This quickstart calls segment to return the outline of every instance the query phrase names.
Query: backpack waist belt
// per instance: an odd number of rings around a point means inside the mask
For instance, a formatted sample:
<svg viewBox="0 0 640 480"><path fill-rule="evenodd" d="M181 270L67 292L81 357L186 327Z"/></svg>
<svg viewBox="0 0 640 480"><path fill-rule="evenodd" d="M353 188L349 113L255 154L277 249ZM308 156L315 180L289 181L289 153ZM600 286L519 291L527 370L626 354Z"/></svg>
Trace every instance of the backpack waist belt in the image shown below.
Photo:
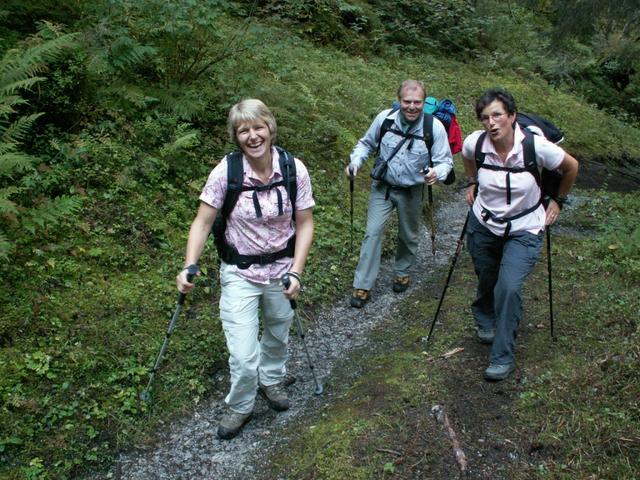
<svg viewBox="0 0 640 480"><path fill-rule="evenodd" d="M295 241L296 237L295 234L288 240L286 247L280 251L255 255L243 255L238 253L237 249L227 244L226 249L222 256L222 260L226 263L235 265L240 269L247 269L253 264L265 265L273 263L282 258L289 257L293 257L295 252Z"/></svg>
<svg viewBox="0 0 640 480"><path fill-rule="evenodd" d="M509 234L512 226L511 221L525 216L535 211L541 205L541 201L538 201L535 205L522 211L515 215L507 217L498 217L491 212L487 208L483 207L481 214L483 220L486 222L490 219L497 223L502 224L507 224L504 233L504 237L507 237Z"/></svg>

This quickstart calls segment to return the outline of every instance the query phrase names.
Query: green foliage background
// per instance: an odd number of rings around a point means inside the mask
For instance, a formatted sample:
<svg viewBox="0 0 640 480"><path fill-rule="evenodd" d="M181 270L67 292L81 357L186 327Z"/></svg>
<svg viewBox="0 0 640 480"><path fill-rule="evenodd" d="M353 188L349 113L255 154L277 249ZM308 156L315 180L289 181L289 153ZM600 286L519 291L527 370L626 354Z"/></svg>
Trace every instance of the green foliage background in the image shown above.
<svg viewBox="0 0 640 480"><path fill-rule="evenodd" d="M620 120L591 105L583 82L571 89L556 72L563 60L545 53L545 35L552 30L555 10L543 17L524 3L451 0L432 2L325 1L259 1L185 0L20 2L8 0L0 13L0 204L0 396L0 476L11 478L65 478L109 462L113 452L144 440L160 420L187 411L209 391L211 374L224 368L226 354L217 316L216 258L210 248L200 261L206 276L190 298L153 391L154 401L149 406L137 401L175 305L174 275L181 266L188 228L195 212L199 192L211 168L233 147L225 136L225 120L229 107L243 97L259 97L272 107L279 124L279 142L307 163L314 181L316 238L307 271L305 303L316 308L327 304L347 290L356 254L349 250L348 198L343 169L350 150L376 113L392 102L397 83L409 76L425 80L431 95L454 99L464 133L478 128L471 106L482 89L499 84L513 91L522 109L546 115L566 131L566 148L582 161L630 162L640 159L640 131L633 127L635 112L623 102L611 107ZM361 175L356 195L356 240L363 231L368 183ZM569 39L585 56L584 66L598 59L588 43L595 35ZM630 268L638 275L637 250L625 239L618 248L636 259ZM637 89L637 72L625 88ZM638 59L630 53L627 65L636 68ZM608 235L620 231L614 222Z"/></svg>

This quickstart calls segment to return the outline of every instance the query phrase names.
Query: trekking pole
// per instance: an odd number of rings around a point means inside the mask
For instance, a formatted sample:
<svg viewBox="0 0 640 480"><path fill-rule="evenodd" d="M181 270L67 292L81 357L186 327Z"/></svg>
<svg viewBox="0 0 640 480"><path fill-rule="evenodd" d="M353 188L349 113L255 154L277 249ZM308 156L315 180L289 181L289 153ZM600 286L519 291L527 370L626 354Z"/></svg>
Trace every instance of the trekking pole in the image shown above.
<svg viewBox="0 0 640 480"><path fill-rule="evenodd" d="M432 185L427 185L428 193L428 199L430 215L431 240L432 251L432 255L436 256L435 255L435 226L434 215L433 208L434 210L433 198ZM431 157L429 160L429 167L427 170L427 174L432 168Z"/></svg>
<svg viewBox="0 0 640 480"><path fill-rule="evenodd" d="M153 368L150 373L150 377L147 384L146 388L140 393L139 397L142 401L147 402L150 400L150 396L149 392L156 374L162 361L168 343L186 298L186 293L180 293L177 301L177 305L168 327L164 340L157 357ZM190 284L198 271L198 267L195 263L187 267L187 279Z"/></svg>
<svg viewBox="0 0 640 480"><path fill-rule="evenodd" d="M354 228L353 226L354 204L354 182L353 167L349 165L348 172L349 170L350 205L350 252L354 251L353 250L353 232Z"/></svg>
<svg viewBox="0 0 640 480"><path fill-rule="evenodd" d="M552 339L556 340L554 332L554 325L553 304L552 281L552 273L551 250L551 241L550 226L547 226L546 232L547 248L548 289L549 297L550 323L550 331Z"/></svg>
<svg viewBox="0 0 640 480"><path fill-rule="evenodd" d="M431 325L427 338L426 343L428 343L430 339L440 311L448 286L457 261L458 257L463 245L463 241L466 231L469 219L471 212L469 212L466 217L460 236L458 240L456 248L448 274L436 311L433 319Z"/></svg>
<svg viewBox="0 0 640 480"><path fill-rule="evenodd" d="M304 331L296 311L297 303L295 300L291 299L290 304L294 312L294 317L299 336L300 336L307 359L313 378L315 386L315 390L314 391L315 395L320 395L323 391L323 386L318 380L316 376L313 363L306 344ZM282 283L286 290L290 285L290 279L288 274L284 274L282 278Z"/></svg>

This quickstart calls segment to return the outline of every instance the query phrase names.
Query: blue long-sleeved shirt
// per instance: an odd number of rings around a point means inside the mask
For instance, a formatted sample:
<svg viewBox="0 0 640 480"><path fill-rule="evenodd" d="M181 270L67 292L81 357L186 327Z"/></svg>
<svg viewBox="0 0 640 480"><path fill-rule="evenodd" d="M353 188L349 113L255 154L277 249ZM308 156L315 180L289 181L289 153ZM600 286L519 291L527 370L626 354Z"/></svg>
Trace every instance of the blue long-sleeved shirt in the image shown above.
<svg viewBox="0 0 640 480"><path fill-rule="evenodd" d="M392 185L406 187L424 183L424 177L421 172L429 166L429 154L424 140L409 139L389 162L385 181ZM394 118L392 129L402 131L402 125L400 121L400 110L392 113L392 109L387 109L378 114L364 136L358 142L350 155L350 164L360 169L370 154L376 151L382 124L387 117ZM453 160L445 128L438 119L434 117L433 128L434 143L431 151L433 164L439 181L443 181L453 167ZM382 139L380 147L380 155L387 160L394 149L404 137L389 130ZM409 128L409 133L422 138L423 134L423 116Z"/></svg>

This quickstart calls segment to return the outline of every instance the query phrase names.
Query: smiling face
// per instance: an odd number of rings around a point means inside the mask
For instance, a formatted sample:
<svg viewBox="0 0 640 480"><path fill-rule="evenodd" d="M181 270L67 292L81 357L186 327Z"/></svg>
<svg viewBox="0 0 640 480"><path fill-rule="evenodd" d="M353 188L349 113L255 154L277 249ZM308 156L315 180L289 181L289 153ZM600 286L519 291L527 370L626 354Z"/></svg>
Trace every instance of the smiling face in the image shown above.
<svg viewBox="0 0 640 480"><path fill-rule="evenodd" d="M410 87L409 86L402 89L399 96L400 106L401 111L405 119L409 122L414 122L422 115L424 104L425 92L416 86Z"/></svg>
<svg viewBox="0 0 640 480"><path fill-rule="evenodd" d="M504 141L509 141L514 133L513 124L516 118L516 112L509 114L503 103L499 100L495 100L484 107L479 117L485 129L494 143Z"/></svg>
<svg viewBox="0 0 640 480"><path fill-rule="evenodd" d="M260 119L243 122L238 125L235 132L236 140L241 150L249 159L254 160L261 159L270 152L271 142L271 133L267 123Z"/></svg>

